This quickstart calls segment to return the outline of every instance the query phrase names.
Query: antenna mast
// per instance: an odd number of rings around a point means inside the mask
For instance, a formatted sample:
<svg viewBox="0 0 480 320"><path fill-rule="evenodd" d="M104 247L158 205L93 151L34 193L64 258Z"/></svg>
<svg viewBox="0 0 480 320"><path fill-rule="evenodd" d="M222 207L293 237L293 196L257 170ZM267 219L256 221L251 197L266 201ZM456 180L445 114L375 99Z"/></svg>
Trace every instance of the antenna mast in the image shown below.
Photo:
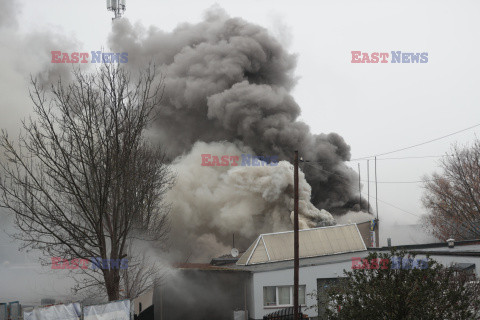
<svg viewBox="0 0 480 320"><path fill-rule="evenodd" d="M114 12L115 17L111 19L114 20L120 18L121 18L126 9L126 0L107 0L106 2L107 6L107 10L110 11Z"/></svg>

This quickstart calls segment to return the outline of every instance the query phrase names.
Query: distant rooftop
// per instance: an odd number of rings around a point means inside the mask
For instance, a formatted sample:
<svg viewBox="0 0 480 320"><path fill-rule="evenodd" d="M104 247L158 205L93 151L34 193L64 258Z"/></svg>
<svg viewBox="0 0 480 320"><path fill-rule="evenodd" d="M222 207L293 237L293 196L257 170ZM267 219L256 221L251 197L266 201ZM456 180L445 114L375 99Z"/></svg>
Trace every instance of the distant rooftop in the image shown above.
<svg viewBox="0 0 480 320"><path fill-rule="evenodd" d="M210 263L212 265L218 266L234 264L239 260L239 257L234 257L230 254L226 254L216 258L213 258Z"/></svg>
<svg viewBox="0 0 480 320"><path fill-rule="evenodd" d="M227 266L226 267L213 265L208 263L180 263L174 265L174 268L184 270L192 270L213 271L242 271L236 268L231 268Z"/></svg>
<svg viewBox="0 0 480 320"><path fill-rule="evenodd" d="M356 224L350 224L346 225L339 225L309 229L304 229L299 231L299 252L300 258L310 258L344 253L348 253L367 250ZM264 234L260 235L243 255L242 255L236 264L246 266L250 265L274 262L286 261L294 259L294 235L293 231Z"/></svg>
<svg viewBox="0 0 480 320"><path fill-rule="evenodd" d="M391 224L383 223L381 226L381 231L380 246L384 246L387 245L387 238L390 238L393 245L397 246L402 245L409 245L420 244L433 243L444 242L437 239L433 236L427 232L421 224Z"/></svg>
<svg viewBox="0 0 480 320"><path fill-rule="evenodd" d="M466 256L480 256L480 239L474 239L472 240L467 240L455 241L455 245L453 248L449 248L447 242L404 245L393 246L391 247L386 246L379 248L370 248L367 250L374 251L389 251L394 247L397 249L401 249L417 254L421 254L428 253L432 255L443 255Z"/></svg>

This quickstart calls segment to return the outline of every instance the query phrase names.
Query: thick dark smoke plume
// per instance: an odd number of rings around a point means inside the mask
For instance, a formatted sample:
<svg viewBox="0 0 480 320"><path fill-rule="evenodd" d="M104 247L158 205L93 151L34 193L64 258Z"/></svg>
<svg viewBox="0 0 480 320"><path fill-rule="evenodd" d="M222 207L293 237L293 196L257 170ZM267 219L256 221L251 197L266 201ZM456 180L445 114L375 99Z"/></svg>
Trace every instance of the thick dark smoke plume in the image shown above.
<svg viewBox="0 0 480 320"><path fill-rule="evenodd" d="M300 177L300 201L301 227L309 227L336 223L327 211L337 215L348 211L358 203L357 176L344 162L350 158L350 148L338 134L312 134L306 124L297 120L301 110L290 93L297 82L294 73L297 57L289 52L263 28L240 19L227 16L223 11L216 9L208 11L203 22L195 24L182 24L171 32L165 32L153 27L147 30L124 19L115 22L108 46L114 52L128 52L129 62L125 65L135 71L152 61L161 66L165 79L165 90L160 120L156 128L156 135L167 151L173 167L178 173L178 183L168 196L172 206L172 236L175 249L194 260L229 252L233 232L238 247L244 250L259 233L291 229L293 175L292 168L293 151L298 149L303 159L317 162L303 165ZM68 81L72 68L68 65L51 64L50 51L72 52L91 49L82 47L80 42L59 32L43 31L21 32L17 19L22 7L14 0L0 0L0 84L0 112L0 127L15 136L18 132L20 120L31 114L31 102L28 96L28 86L30 75L37 76L46 87L61 78ZM34 281L15 270L23 267L15 245L10 243L5 233L0 236L0 269L5 283L0 290L0 296L21 296L36 299L51 286L34 275ZM244 153L254 153L258 155L277 155L283 161L276 167L201 167L201 153L240 155ZM4 230L11 231L11 223L7 223L6 213L0 210ZM70 286L55 279L55 285L62 283L62 291ZM36 282L39 290L31 290L30 282Z"/></svg>
<svg viewBox="0 0 480 320"><path fill-rule="evenodd" d="M129 52L129 66L143 65L151 59L164 67L166 89L159 129L163 143L167 145L172 157L189 151L196 141L241 141L259 155L276 155L291 162L294 150L298 149L303 159L320 162L315 170L306 165L307 179L313 187L313 203L320 208L332 210L357 202L349 183L355 181L356 175L342 162L350 159L350 148L339 134L312 134L307 124L296 120L300 114L300 108L289 92L295 84L294 69L296 65L296 56L288 53L264 28L247 22L239 18L230 18L221 10L208 11L204 22L196 24L184 24L169 33L154 29L144 32L142 28L134 27L125 19L114 25L109 45L116 50Z"/></svg>
<svg viewBox="0 0 480 320"><path fill-rule="evenodd" d="M301 110L290 93L296 82L294 74L297 56L287 52L267 30L238 18L232 18L219 8L208 11L203 22L196 24L182 24L170 33L153 28L147 30L124 19L115 23L108 45L116 52L128 52L128 66L136 69L151 61L161 66L165 81L165 90L163 104L159 111L161 115L157 128L159 140L168 150L170 159L182 156L173 162L180 166L183 158L192 161L188 155L197 141L205 142L203 151L195 147L195 152L198 156L191 165L193 173L202 170L200 154L217 149L206 147L213 142L230 143L247 147L256 155L277 155L280 159L292 162L294 150L298 150L303 158L312 162L303 164L306 179L311 186L311 201L316 208L326 210L336 215L345 213L358 204L358 192L355 187L359 176L343 162L350 159L350 148L337 133L313 134L305 123L297 120ZM189 216L197 216L191 223L196 227L205 225L194 221L205 215L216 215L220 220L223 204L208 209L219 211L208 214L199 209ZM225 229L210 226L200 229L199 234L225 233ZM185 216L185 208L174 208L174 214ZM225 180L219 174L214 184L221 185ZM227 237L216 236L216 241L225 244ZM183 164L180 177L190 171ZM289 216L291 208L286 206L283 215ZM185 201L194 208L187 209L195 211L195 202ZM282 191L291 195L291 190L286 187ZM209 188L207 183L199 183L200 187ZM177 185L176 190L188 191ZM254 231L264 231L264 227ZM329 219L324 217L327 225Z"/></svg>

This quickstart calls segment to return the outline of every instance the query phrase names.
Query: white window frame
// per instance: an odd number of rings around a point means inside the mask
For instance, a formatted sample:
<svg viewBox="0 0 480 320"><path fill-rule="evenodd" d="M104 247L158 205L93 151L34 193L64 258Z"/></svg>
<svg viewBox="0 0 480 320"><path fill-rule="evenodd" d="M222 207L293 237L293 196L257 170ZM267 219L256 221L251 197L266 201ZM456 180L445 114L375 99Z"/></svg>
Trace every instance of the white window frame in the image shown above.
<svg viewBox="0 0 480 320"><path fill-rule="evenodd" d="M289 307L293 306L293 299L294 301L293 294L294 289L293 291L294 286L292 285L280 285L276 286L263 286L266 287L275 287L275 293L276 297L275 305L264 305L262 306L266 309L277 308ZM290 304L279 304L279 287L289 287L290 296L289 300ZM305 287L304 293L305 297L304 298L305 304L300 304L300 306L306 306L306 285L301 284L303 285L299 285L300 288L301 286ZM263 295L263 291L262 289L262 293Z"/></svg>
<svg viewBox="0 0 480 320"><path fill-rule="evenodd" d="M268 288L274 287L275 289L275 304L273 305L265 305L265 291L264 289L262 293L263 295L263 305L265 308L269 308L276 307L278 304L278 291L276 286L264 286L263 289Z"/></svg>

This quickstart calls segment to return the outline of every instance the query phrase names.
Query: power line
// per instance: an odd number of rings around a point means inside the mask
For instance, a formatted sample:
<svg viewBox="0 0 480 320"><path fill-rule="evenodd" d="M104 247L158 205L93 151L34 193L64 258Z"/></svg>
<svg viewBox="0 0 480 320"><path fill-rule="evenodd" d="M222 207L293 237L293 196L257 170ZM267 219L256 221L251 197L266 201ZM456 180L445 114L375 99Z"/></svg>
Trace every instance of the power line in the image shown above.
<svg viewBox="0 0 480 320"><path fill-rule="evenodd" d="M429 182L433 182L439 180L444 180L443 178L439 178L439 179L418 180L410 181L379 181L376 183L381 184L411 184ZM361 182L368 183L373 183L376 181L371 181L361 180Z"/></svg>
<svg viewBox="0 0 480 320"><path fill-rule="evenodd" d="M369 197L379 201L396 209L406 213L414 216L420 218L420 216L411 212L410 212L390 203L380 199L374 196L369 196ZM344 177L336 173L316 167L313 166L314 163L312 163L306 162L307 165L310 165L319 170L335 175L339 177L344 178ZM344 184L356 188L354 189L358 189L360 188L356 186L356 182L355 184L346 182L342 180L339 181ZM360 191L360 193L364 195L365 197L365 193Z"/></svg>
<svg viewBox="0 0 480 320"><path fill-rule="evenodd" d="M427 182L432 182L439 179L430 179L428 180L423 180L403 181L377 181L378 184L411 184ZM360 178L360 182L367 183L375 183L375 180L361 180ZM340 176L336 174L323 169L321 169L317 167L314 168L316 168L323 171ZM307 161L306 163L308 164L312 164L311 163Z"/></svg>
<svg viewBox="0 0 480 320"><path fill-rule="evenodd" d="M477 124L472 126L452 133L433 139L420 143L410 146L383 153L364 157L351 160L349 161L363 160L390 154L406 150L420 146L440 140L454 135L463 132L480 126L480 124Z"/></svg>
<svg viewBox="0 0 480 320"><path fill-rule="evenodd" d="M436 155L416 156L397 157L385 158L377 158L377 161L388 160L399 160L418 159L437 158L450 157L455 156L452 154L447 154L443 155ZM303 162L324 163L329 163L332 161L312 160L303 160ZM344 161L347 162L353 162L361 160L370 160L368 159L360 158L357 158L353 159Z"/></svg>
<svg viewBox="0 0 480 320"><path fill-rule="evenodd" d="M377 161L384 160L397 160L416 159L437 158L448 157L453 156L455 155L446 154L445 155L441 155L433 156L435 155L429 156L413 156L401 157L383 158L377 158ZM357 158L359 159L354 159L348 161L354 161L363 160L363 158Z"/></svg>
<svg viewBox="0 0 480 320"><path fill-rule="evenodd" d="M410 212L399 207L387 202L380 199L376 198L378 201L390 206L408 214L412 215L418 218L420 218L420 216L416 214Z"/></svg>
<svg viewBox="0 0 480 320"><path fill-rule="evenodd" d="M416 180L418 181L379 181L376 183L381 184L412 184L419 183L428 182L428 180L426 181L420 180ZM361 180L361 182L368 183L373 183L376 181L371 181Z"/></svg>

